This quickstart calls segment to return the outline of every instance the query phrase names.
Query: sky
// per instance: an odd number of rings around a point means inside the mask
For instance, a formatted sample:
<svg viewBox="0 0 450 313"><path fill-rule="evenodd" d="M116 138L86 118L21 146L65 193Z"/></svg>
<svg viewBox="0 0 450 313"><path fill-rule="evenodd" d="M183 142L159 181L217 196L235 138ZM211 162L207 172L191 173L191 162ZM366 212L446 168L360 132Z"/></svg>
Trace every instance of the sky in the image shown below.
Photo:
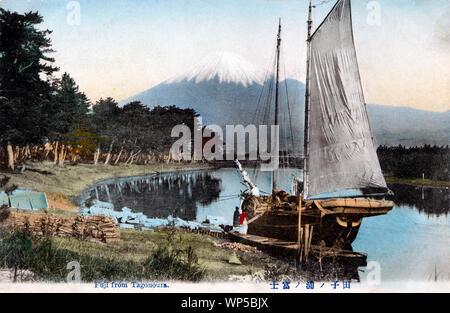
<svg viewBox="0 0 450 313"><path fill-rule="evenodd" d="M81 0L77 1L55 0L0 0L0 7L19 12L38 11L44 18L44 22L38 27L52 30L51 38L55 52L56 66L60 67L59 75L67 71L92 101L111 96L119 101L143 91L184 72L207 55L217 51L230 51L240 55L264 71L270 67L275 43L278 19L282 20L282 57L287 76L305 81L307 0ZM450 110L450 0L352 0L354 36L365 96L368 103L405 107L441 112ZM313 29L320 23L334 4L334 0L314 0Z"/></svg>

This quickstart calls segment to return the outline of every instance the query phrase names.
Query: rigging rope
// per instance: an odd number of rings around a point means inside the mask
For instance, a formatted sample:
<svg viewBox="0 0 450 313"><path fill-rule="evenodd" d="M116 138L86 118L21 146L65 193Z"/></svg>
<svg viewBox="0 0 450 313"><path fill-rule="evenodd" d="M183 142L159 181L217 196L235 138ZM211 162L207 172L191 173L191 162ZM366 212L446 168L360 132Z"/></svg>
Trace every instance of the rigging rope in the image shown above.
<svg viewBox="0 0 450 313"><path fill-rule="evenodd" d="M285 79L284 82L285 82L286 98L288 111L289 125L291 138L292 150L291 150L294 154L295 145L294 134L292 124L292 118L290 106L288 89L287 82L286 67L284 62L283 65ZM284 53L283 55L283 60L284 58Z"/></svg>
<svg viewBox="0 0 450 313"><path fill-rule="evenodd" d="M282 71L284 76L284 88L285 98L284 100L280 92L279 101L281 115L280 132L280 160L284 165L290 166L290 155L295 155L295 141L294 130L292 124L292 112L289 97L289 88L286 74L285 55L282 49L278 66L283 65ZM272 125L271 112L273 112L274 92L276 81L275 73L277 65L277 60L276 56L277 50L277 46L275 43L271 57L272 61L267 70L264 79L263 85L260 92L255 112L252 119L252 124L265 125ZM257 162L255 162L252 172L254 179L257 180L259 172L258 170ZM285 110L281 109L283 106ZM268 75L272 72L271 76Z"/></svg>

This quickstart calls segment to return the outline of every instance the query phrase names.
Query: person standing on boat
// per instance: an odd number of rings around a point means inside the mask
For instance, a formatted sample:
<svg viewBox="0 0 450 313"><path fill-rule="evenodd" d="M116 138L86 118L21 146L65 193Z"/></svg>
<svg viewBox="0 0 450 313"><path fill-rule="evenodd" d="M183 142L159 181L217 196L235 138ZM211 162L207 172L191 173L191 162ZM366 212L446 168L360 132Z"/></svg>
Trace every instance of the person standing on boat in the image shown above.
<svg viewBox="0 0 450 313"><path fill-rule="evenodd" d="M240 215L239 206L238 208L236 205L235 210L233 217L233 227L239 227L240 225Z"/></svg>

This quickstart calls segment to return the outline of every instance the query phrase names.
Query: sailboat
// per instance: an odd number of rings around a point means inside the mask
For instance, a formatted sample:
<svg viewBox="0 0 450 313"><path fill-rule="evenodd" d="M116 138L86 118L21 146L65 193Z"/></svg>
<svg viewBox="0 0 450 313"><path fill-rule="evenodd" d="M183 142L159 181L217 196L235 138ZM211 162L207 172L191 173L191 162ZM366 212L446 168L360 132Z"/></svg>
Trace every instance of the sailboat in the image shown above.
<svg viewBox="0 0 450 313"><path fill-rule="evenodd" d="M262 242L272 242L279 245L289 245L309 248L313 246L344 249L351 249L351 244L356 237L363 218L386 214L393 208L393 202L378 199L374 196L384 196L388 190L377 156L368 118L357 60L353 34L350 0L338 0L321 24L311 34L312 26L311 13L314 6L309 3L307 44L304 145L303 177L294 181L298 187L291 193L277 189L276 173L272 173L272 193L267 195L260 195L255 186L237 160L236 162L249 188L240 209L246 215L247 229L247 237ZM336 191L363 190L361 195L346 196L336 195ZM277 39L277 62L279 62L281 24L279 25ZM275 105L275 125L278 125L278 92L276 92ZM278 85L278 63L276 80Z"/></svg>

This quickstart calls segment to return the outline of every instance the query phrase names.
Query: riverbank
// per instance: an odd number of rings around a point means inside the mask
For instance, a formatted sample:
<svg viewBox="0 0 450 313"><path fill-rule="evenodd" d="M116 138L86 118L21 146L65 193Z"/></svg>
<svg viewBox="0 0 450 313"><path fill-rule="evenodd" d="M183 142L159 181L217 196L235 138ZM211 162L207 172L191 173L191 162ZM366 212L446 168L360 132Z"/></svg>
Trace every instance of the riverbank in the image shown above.
<svg viewBox="0 0 450 313"><path fill-rule="evenodd" d="M71 237L50 237L46 251L51 248L51 254L41 256L39 246L47 240L38 237L32 238L33 254L29 256L30 262L24 267L29 273L27 281L57 281L66 281L66 272L61 270L66 264L60 264L67 257L79 260L81 267L81 281L95 281L105 279L138 279L144 270L154 269L142 277L142 281L155 279L164 280L182 280L219 281L251 281L256 282L286 279L302 281L327 277L321 273L313 273L299 270L291 264L259 251L252 247L241 244L230 243L223 239L214 238L210 236L168 230L152 231L141 231L126 229L120 229L121 240L104 244L79 239ZM11 277L0 278L0 282L11 282ZM45 258L46 265L44 272L40 264L45 261L40 258ZM56 260L51 256L57 256Z"/></svg>
<svg viewBox="0 0 450 313"><path fill-rule="evenodd" d="M97 181L104 179L118 177L140 175L151 173L187 169L204 169L213 167L207 163L163 163L144 165L124 165L82 164L58 166L50 162L26 162L24 170L13 172L0 172L0 177L5 176L11 177L10 184L15 184L20 189L33 189L31 190L46 192L50 200L60 201L65 201L69 197L80 194L83 190Z"/></svg>
<svg viewBox="0 0 450 313"><path fill-rule="evenodd" d="M400 178L392 176L385 176L385 179L387 183L394 183L412 185L417 186L436 187L441 188L450 187L450 181L438 181L429 179L415 178Z"/></svg>
<svg viewBox="0 0 450 313"><path fill-rule="evenodd" d="M129 261L140 263L144 261L159 248L174 244L173 248L182 251L191 247L198 259L199 266L205 271L203 280L228 280L246 277L256 279L264 279L267 264L285 269L286 263L261 252L242 251L222 248L216 246L215 243L222 240L205 235L177 232L173 233L169 231L141 231L126 229L121 229L120 232L121 241L110 243L106 245L100 245L93 242L84 241L73 238L52 238L52 242L60 249L67 249L78 253L82 255L99 257L107 259L114 259L120 261Z"/></svg>

